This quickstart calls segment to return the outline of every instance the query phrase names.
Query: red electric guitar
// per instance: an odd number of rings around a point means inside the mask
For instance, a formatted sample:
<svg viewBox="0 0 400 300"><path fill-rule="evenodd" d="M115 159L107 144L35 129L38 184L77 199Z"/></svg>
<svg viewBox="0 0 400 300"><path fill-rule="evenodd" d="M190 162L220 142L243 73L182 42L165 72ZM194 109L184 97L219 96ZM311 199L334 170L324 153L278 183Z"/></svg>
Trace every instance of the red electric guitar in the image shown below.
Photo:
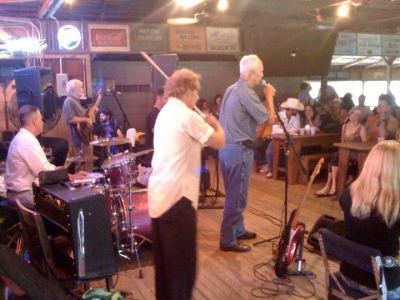
<svg viewBox="0 0 400 300"><path fill-rule="evenodd" d="M301 210L310 191L313 182L315 178L319 173L322 165L324 161L324 158L320 158L311 176L305 193L303 198L300 202L298 208L292 211L288 224L284 230L279 243L278 250L278 254L275 265L274 269L275 273L278 277L283 277L287 274L287 270L289 266L295 259L298 247L304 235L305 229L305 224L300 222L299 218Z"/></svg>

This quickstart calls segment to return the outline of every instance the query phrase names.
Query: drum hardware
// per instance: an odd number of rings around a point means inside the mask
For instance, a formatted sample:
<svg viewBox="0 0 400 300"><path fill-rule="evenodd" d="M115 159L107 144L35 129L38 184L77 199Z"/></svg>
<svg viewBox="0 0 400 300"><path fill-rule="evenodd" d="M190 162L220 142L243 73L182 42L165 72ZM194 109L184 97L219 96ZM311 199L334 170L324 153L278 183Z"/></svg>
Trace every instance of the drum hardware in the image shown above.
<svg viewBox="0 0 400 300"><path fill-rule="evenodd" d="M107 147L107 157L110 159L112 157L111 148L113 146L126 144L130 142L128 139L124 138L114 137L110 137L112 138L105 138L97 139L89 143L93 146L103 147Z"/></svg>

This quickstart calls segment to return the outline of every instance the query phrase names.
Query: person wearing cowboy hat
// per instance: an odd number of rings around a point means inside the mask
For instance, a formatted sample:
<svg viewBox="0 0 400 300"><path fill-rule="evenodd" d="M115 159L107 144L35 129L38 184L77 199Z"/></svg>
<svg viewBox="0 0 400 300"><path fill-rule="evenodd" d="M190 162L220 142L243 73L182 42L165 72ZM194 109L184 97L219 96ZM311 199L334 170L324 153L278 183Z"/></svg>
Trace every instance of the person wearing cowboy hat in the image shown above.
<svg viewBox="0 0 400 300"><path fill-rule="evenodd" d="M295 98L289 98L284 102L280 106L283 110L279 112L279 116L283 123L287 131L292 134L296 134L300 129L300 116L298 112L304 110L304 106L299 99ZM267 168L266 177L271 179L272 175L272 163L273 159L272 150L272 143L270 143L266 150L266 156ZM271 133L281 133L283 132L279 125L274 125L273 132Z"/></svg>

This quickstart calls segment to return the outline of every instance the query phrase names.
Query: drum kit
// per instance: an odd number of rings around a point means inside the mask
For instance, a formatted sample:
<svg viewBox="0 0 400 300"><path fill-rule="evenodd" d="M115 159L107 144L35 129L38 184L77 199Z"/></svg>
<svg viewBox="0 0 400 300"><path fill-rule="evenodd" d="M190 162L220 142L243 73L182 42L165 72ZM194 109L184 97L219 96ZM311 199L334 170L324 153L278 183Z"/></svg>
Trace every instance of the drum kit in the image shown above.
<svg viewBox="0 0 400 300"><path fill-rule="evenodd" d="M104 174L99 172L88 172L86 178L72 180L71 183L74 187L83 185L90 186L97 191L105 194L110 217L113 236L118 254L122 257L129 259L126 254L135 254L139 269L139 277L142 278L143 274L138 253L138 247L145 242L152 242L151 221L148 212L147 193L146 189L133 190L133 185L138 182L140 178L136 161L137 157L148 154L154 150L150 149L134 153L130 152L120 153L109 157L100 167L104 170ZM113 138L92 141L91 145L109 148L114 145L120 145L126 143L126 139ZM70 158L71 162L82 162L93 161L97 157L81 157L78 156Z"/></svg>

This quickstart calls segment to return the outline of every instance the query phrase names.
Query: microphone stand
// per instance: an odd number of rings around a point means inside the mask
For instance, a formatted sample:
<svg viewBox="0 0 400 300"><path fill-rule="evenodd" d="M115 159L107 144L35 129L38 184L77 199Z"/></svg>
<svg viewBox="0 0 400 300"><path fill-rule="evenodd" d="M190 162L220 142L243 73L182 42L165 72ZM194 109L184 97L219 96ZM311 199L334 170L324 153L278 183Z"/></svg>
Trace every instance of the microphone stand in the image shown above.
<svg viewBox="0 0 400 300"><path fill-rule="evenodd" d="M115 90L110 92L112 93L112 94L122 113L124 121L124 131L125 131L129 128L133 128L132 127L121 104L117 96L117 94ZM128 127L127 126L128 124Z"/></svg>
<svg viewBox="0 0 400 300"><path fill-rule="evenodd" d="M284 125L284 123L281 118L278 111L278 106L274 102L275 110L275 115L283 130L286 138L284 145L285 161L285 170L286 168L285 176L285 180L284 213L284 229L287 225L288 207L288 158L290 150L292 150L300 167L301 172L306 175L306 171L301 161L299 153L296 150L294 146L293 141L290 135ZM282 236L279 235L274 237L257 242L252 245L255 246L266 242L270 242L278 239Z"/></svg>

